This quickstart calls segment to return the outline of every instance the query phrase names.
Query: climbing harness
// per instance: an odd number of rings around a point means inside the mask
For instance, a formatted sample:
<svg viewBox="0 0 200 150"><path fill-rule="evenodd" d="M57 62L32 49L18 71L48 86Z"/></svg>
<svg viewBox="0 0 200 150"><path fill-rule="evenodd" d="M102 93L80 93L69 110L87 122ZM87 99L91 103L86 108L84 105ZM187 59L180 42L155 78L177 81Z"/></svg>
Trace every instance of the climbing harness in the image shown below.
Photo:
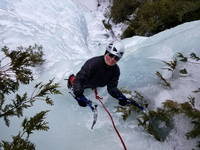
<svg viewBox="0 0 200 150"><path fill-rule="evenodd" d="M98 93L96 88L95 87L94 91L96 99L100 102L104 109L107 113L109 116L112 123L113 127L119 138L123 146L124 150L127 150L127 148L123 139L118 130L119 129L117 129L111 114L110 113L106 107L101 100L102 99L104 99L102 97L98 96Z"/></svg>

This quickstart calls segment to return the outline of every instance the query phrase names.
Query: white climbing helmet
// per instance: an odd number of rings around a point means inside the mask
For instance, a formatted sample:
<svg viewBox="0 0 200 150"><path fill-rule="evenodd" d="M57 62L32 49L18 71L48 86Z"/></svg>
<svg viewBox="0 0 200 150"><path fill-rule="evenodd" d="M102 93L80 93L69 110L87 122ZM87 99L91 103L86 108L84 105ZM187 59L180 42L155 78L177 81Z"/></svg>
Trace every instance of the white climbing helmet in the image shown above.
<svg viewBox="0 0 200 150"><path fill-rule="evenodd" d="M118 41L116 41L114 42L109 44L107 48L106 47L106 51L107 51L112 54L120 58L123 56L125 48L122 42Z"/></svg>

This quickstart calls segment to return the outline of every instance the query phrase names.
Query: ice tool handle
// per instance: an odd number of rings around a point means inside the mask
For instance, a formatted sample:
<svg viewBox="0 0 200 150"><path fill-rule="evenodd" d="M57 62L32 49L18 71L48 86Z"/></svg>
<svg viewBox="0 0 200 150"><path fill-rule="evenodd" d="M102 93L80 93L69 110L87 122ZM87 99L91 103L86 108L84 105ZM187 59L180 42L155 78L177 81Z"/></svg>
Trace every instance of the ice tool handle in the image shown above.
<svg viewBox="0 0 200 150"><path fill-rule="evenodd" d="M89 99L86 103L87 103L87 107L88 105L94 113L94 111L96 106L94 107L93 108L92 103ZM75 99L77 100L77 97L71 92L69 92L74 98Z"/></svg>
<svg viewBox="0 0 200 150"><path fill-rule="evenodd" d="M94 112L96 107L98 106L96 104L93 108L92 103L89 99L87 102L88 107L89 106L90 107L93 112Z"/></svg>
<svg viewBox="0 0 200 150"><path fill-rule="evenodd" d="M93 113L93 122L91 128L92 129L93 129L95 124L96 124L98 115L97 108L98 105L96 105L92 106L92 101L88 100L87 103L87 107L88 105L91 109Z"/></svg>

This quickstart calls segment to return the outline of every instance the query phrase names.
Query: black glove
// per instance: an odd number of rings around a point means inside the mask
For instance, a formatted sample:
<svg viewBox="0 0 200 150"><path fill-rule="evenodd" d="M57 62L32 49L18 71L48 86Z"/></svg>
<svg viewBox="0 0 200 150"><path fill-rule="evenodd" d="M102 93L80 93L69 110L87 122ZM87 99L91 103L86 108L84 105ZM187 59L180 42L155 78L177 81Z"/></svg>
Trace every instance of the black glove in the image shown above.
<svg viewBox="0 0 200 150"><path fill-rule="evenodd" d="M128 104L128 100L127 102L128 98L127 98L123 95L117 98L119 101L119 105L124 106Z"/></svg>
<svg viewBox="0 0 200 150"><path fill-rule="evenodd" d="M76 99L79 105L83 107L85 107L91 103L91 101L87 99L83 94L82 96L76 97Z"/></svg>

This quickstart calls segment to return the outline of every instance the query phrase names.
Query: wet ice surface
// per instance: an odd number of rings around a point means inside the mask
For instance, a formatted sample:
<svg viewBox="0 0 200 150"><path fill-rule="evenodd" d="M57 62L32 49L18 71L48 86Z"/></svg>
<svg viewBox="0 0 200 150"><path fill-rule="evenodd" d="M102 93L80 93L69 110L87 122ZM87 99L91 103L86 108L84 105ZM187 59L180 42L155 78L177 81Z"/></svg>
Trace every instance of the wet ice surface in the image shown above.
<svg viewBox="0 0 200 150"><path fill-rule="evenodd" d="M94 94L90 90L86 91L88 97L95 103L99 104L98 111L98 120L93 130L90 129L92 122L92 112L87 108L80 108L69 94L64 80L69 74L77 72L85 61L93 56L102 55L107 44L111 39L105 35L108 33L103 29L103 25L99 21L99 15L78 3L78 1L66 0L61 0L57 1L51 0L17 0L13 1L3 0L0 3L0 40L1 46L6 45L12 48L21 45L25 46L36 43L43 45L46 62L43 66L35 70L37 79L36 82L45 81L54 77L56 81L60 83L63 95L53 97L55 105L52 108L42 103L38 103L31 109L24 112L25 116L31 116L40 111L49 109L50 111L47 118L50 128L49 132L37 132L31 137L31 141L37 145L36 149L41 150L47 149L50 150L57 149L62 150L66 149L75 150L81 149L88 150L100 150L104 149L115 150L121 150L122 146L112 127L111 122L103 109L99 103L94 100ZM200 45L199 41L200 37L200 21L186 23L175 28L160 33L151 37L134 37L122 40L126 47L126 53L123 59L119 63L121 70L121 75L119 83L119 87L125 87L133 91L137 90L149 98L151 108L161 107L161 103L167 99L174 99L180 102L186 101L189 94L194 90L199 88L200 68L198 64L194 65L191 64L187 65L190 73L188 77L176 78L173 83L171 90L167 90L161 87L155 75L155 71L160 71L163 66L162 60L168 61L172 59L176 52L182 52L187 55L193 52L200 55ZM128 149L145 150L170 150L175 148L177 150L188 150L195 146L195 141L184 138L182 132L191 127L190 124L185 123L186 119L182 116L177 119L176 124L181 128L172 131L168 140L163 143L158 142L151 136L144 132L142 128L137 126L137 122L135 117L124 122L119 114L114 112L117 105L117 101L107 95L106 88L99 91L100 95L104 96L104 102L112 114L116 124L128 148ZM1 119L0 138L8 140L10 135L16 135L18 131L16 127L20 126L20 120L14 117L11 120L11 128L5 127ZM26 87L28 92L32 91L33 84ZM197 108L199 108L200 101L197 101Z"/></svg>

